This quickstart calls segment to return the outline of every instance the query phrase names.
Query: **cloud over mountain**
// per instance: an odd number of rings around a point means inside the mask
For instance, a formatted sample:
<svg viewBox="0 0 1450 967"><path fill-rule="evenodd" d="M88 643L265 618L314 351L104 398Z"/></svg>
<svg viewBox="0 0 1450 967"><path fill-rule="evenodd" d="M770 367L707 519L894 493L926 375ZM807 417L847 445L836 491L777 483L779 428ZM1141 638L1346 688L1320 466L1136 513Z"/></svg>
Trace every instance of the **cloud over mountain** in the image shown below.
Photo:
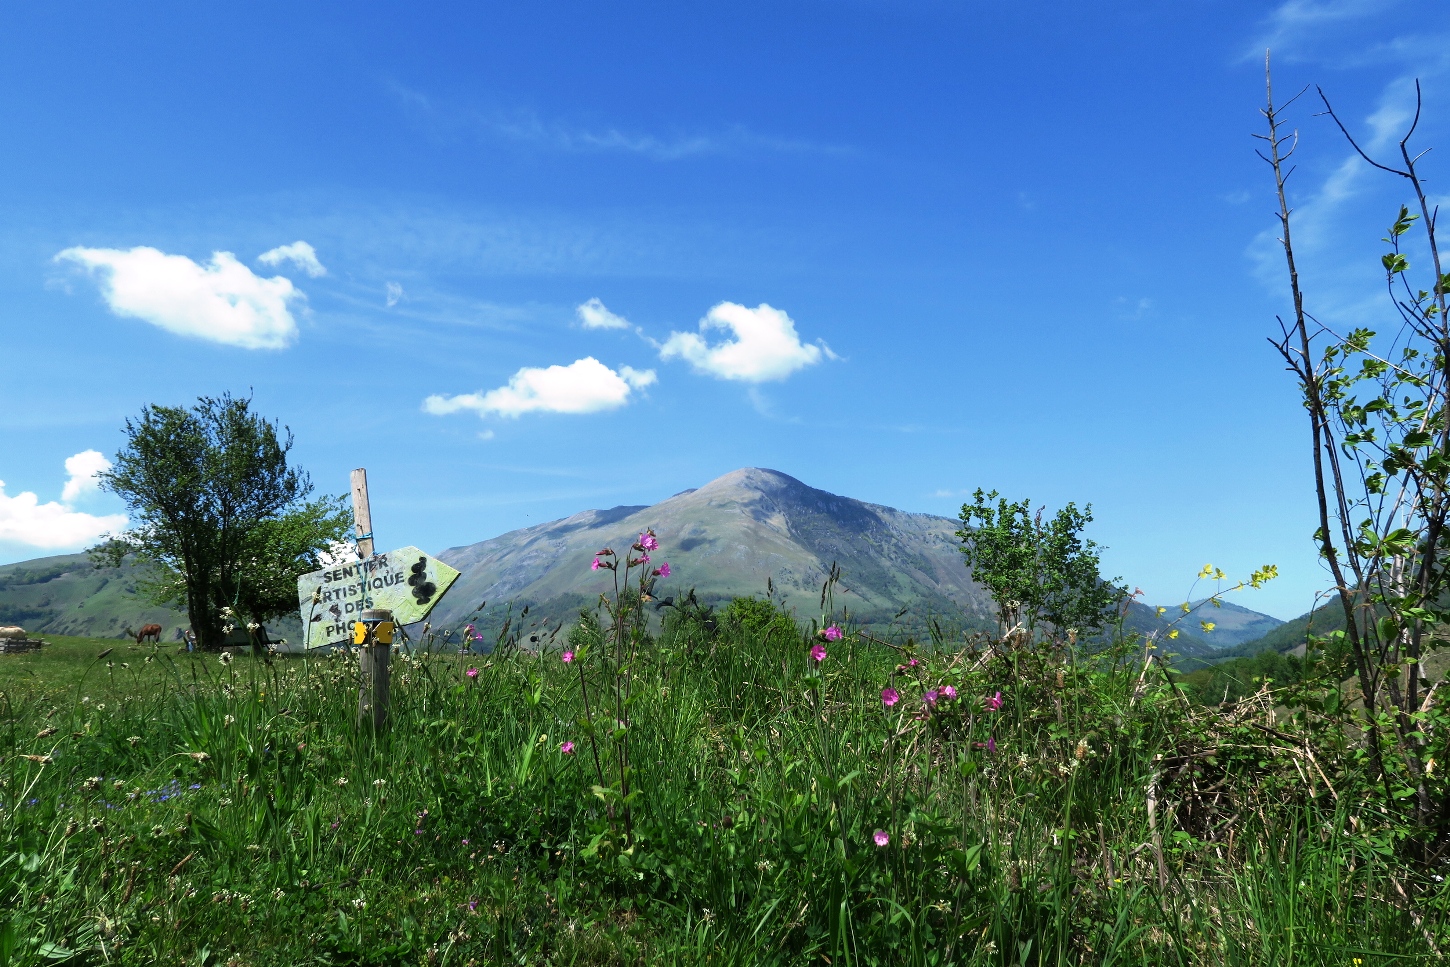
<svg viewBox="0 0 1450 967"><path fill-rule="evenodd" d="M292 264L314 279L328 274L326 268L320 263L315 250L309 243L301 240L277 247L261 254L258 258L259 262L276 268L285 262Z"/></svg>
<svg viewBox="0 0 1450 967"><path fill-rule="evenodd" d="M515 417L531 412L582 414L617 408L626 404L635 390L643 389L656 381L654 370L639 371L624 365L616 372L592 357L585 357L566 366L554 365L542 368L521 368L510 379L508 385L485 392L448 396L435 394L428 397L423 404L424 411L438 416L471 409L481 416L491 414L508 417Z"/></svg>
<svg viewBox="0 0 1450 967"><path fill-rule="evenodd" d="M286 277L260 278L228 252L215 252L207 263L200 264L185 256L167 254L143 245L127 250L73 247L56 254L55 261L74 263L96 277L109 308L118 315L137 318L173 333L251 349L281 349L291 344L297 336L297 327L288 305L305 297Z"/></svg>
<svg viewBox="0 0 1450 967"><path fill-rule="evenodd" d="M127 523L126 515L94 515L74 510L70 505L86 493L95 489L95 475L111 465L98 451L87 450L68 458L65 463L69 478L63 489L61 502L40 502L36 493L27 491L10 496L5 493L4 482L0 480L0 541L13 542L41 549L59 549L83 546L108 533L123 529Z"/></svg>
<svg viewBox="0 0 1450 967"><path fill-rule="evenodd" d="M711 308L699 324L699 333L673 332L660 349L661 359L681 358L690 363L697 371L722 379L750 382L761 382L781 379L826 357L835 358L825 346L803 344L790 317L783 311L763 303L754 309L730 302L722 302ZM734 338L711 345L705 337L713 329L728 331Z"/></svg>
<svg viewBox="0 0 1450 967"><path fill-rule="evenodd" d="M612 312L604 306L601 300L595 297L576 307L576 313L585 329L628 329L631 325L627 319Z"/></svg>

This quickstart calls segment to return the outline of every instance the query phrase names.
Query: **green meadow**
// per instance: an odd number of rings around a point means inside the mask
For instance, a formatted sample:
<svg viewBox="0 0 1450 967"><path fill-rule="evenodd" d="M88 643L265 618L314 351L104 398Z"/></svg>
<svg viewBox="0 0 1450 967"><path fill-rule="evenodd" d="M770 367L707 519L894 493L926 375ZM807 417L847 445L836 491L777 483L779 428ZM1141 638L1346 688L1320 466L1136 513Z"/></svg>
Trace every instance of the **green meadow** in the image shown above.
<svg viewBox="0 0 1450 967"><path fill-rule="evenodd" d="M672 610L631 660L629 717L600 738L600 635L586 622L563 648L394 657L391 724L378 736L356 729L357 658L193 655L101 639L57 638L38 654L0 656L1 963L10 964L1087 964L1379 965L1435 962L1450 939L1440 874L1404 859L1394 818L1353 792L1361 766L1327 715L1314 722L1274 712L1269 692L1224 710L1194 703L1133 637L1097 654L976 639L921 648L851 633L828 642L759 601L719 610ZM630 829L620 822L626 802L593 759L627 747Z"/></svg>

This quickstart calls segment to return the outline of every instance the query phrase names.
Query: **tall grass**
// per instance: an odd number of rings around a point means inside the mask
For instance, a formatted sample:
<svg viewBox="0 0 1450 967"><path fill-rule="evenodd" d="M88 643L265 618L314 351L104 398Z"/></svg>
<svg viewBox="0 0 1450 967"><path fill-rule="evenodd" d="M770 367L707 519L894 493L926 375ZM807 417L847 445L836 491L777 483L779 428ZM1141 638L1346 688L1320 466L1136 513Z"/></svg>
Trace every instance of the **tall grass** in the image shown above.
<svg viewBox="0 0 1450 967"><path fill-rule="evenodd" d="M0 703L0 963L175 964L1101 964L1362 965L1433 961L1447 940L1445 893L1432 872L1401 867L1393 844L1307 766L1247 720L1207 721L1130 642L1093 659L1008 644L918 653L847 633L818 664L807 652L815 639L758 606L674 611L632 664L629 742L634 836L611 823L583 735L580 677L555 651L403 657L395 671L391 728L376 738L357 733L355 659L157 657L164 679L100 666L72 693L9 689ZM587 648L592 629L580 626L573 646Z"/></svg>

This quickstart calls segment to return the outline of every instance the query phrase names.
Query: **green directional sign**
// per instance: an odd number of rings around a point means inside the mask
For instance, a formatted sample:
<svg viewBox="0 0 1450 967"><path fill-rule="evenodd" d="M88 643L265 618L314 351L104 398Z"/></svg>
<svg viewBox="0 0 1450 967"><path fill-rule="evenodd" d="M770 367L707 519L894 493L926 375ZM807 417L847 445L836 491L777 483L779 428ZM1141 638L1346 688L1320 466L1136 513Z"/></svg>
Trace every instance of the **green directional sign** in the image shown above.
<svg viewBox="0 0 1450 967"><path fill-rule="evenodd" d="M395 623L403 625L423 620L460 575L458 571L414 547L405 547L362 560L336 565L298 578L299 607L304 626L304 641L309 649L351 640L355 623L365 608L390 609Z"/></svg>

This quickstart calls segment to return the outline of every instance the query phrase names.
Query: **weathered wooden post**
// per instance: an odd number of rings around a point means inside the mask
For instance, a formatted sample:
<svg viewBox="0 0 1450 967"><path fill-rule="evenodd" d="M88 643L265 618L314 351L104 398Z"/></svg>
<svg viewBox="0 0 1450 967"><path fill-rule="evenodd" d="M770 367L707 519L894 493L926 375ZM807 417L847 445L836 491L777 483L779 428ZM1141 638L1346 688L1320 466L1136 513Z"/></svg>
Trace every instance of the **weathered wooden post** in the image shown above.
<svg viewBox="0 0 1450 967"><path fill-rule="evenodd" d="M379 732L386 726L390 697L390 659L394 630L392 611L385 609L364 609L354 628L354 643L358 645L361 677L359 692L358 727L364 730L370 723L374 732Z"/></svg>
<svg viewBox="0 0 1450 967"><path fill-rule="evenodd" d="M359 557L364 560L374 555L374 544L368 495L366 471L364 467L353 470L351 474L351 485L356 537Z"/></svg>
<svg viewBox="0 0 1450 967"><path fill-rule="evenodd" d="M359 561L333 563L318 571L298 577L299 610L304 617L306 650L349 643L359 649L359 684L358 729L382 730L388 721L390 694L390 654L398 627L422 621L459 576L459 572L411 545L381 554L375 553L365 468L357 468L350 475Z"/></svg>

